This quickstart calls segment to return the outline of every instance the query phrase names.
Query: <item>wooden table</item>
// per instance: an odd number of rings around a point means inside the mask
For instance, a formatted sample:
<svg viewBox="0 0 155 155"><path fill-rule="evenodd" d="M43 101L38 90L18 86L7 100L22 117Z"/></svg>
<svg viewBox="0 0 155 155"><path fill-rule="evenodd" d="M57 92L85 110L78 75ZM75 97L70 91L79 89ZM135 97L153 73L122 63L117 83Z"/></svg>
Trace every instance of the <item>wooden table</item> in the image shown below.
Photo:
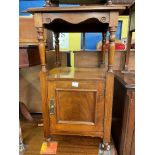
<svg viewBox="0 0 155 155"><path fill-rule="evenodd" d="M113 70L115 47L115 35L119 13L122 13L127 7L120 5L96 5L92 6L68 7L55 7L33 8L26 10L34 15L34 22L38 37L39 47L41 62L41 69L40 76L42 99L42 104L44 124L44 134L45 138L49 138L53 134L58 134L86 136L99 137L103 139L102 147L106 151L110 149L111 135L112 106L114 77ZM60 63L59 42L59 32L102 32L104 35L109 29L110 35L109 39L108 70L105 66L104 49L103 47L103 57L100 65L105 68L88 69L76 68L78 69L70 68L62 68ZM45 47L44 29L49 29L54 31L55 39L56 63L56 69L49 71L46 70Z"/></svg>

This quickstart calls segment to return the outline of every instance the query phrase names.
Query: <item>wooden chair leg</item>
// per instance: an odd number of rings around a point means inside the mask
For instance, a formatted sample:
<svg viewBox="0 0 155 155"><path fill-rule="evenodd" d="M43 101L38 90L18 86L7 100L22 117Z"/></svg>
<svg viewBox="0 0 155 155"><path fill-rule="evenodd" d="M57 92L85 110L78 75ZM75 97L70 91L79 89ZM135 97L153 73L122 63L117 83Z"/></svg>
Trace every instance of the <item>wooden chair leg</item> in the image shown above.
<svg viewBox="0 0 155 155"><path fill-rule="evenodd" d="M19 110L20 112L28 121L33 122L33 120L34 120L29 111L25 104L21 102L19 102Z"/></svg>

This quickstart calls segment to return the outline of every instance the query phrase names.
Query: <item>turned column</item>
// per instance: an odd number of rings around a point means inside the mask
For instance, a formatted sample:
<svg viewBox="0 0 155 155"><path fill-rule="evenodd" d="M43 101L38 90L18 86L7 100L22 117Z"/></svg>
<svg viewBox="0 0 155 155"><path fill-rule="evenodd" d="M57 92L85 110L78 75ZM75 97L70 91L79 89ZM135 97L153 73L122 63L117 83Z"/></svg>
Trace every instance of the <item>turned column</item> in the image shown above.
<svg viewBox="0 0 155 155"><path fill-rule="evenodd" d="M83 38L82 36L83 41L82 39L82 47L84 52L85 50L85 32L83 32Z"/></svg>
<svg viewBox="0 0 155 155"><path fill-rule="evenodd" d="M46 59L45 43L43 29L44 31L43 27L36 27L37 33L38 33L39 49L41 64L40 81L41 92L42 104L43 119L43 123L45 127L44 128L44 135L45 139L48 139L50 134L49 133L49 120L48 116L49 112L48 106L46 105L47 103L47 83L46 78L47 74L46 65L46 61L45 57Z"/></svg>
<svg viewBox="0 0 155 155"><path fill-rule="evenodd" d="M128 72L128 69L129 59L131 47L132 37L132 31L130 31L131 21L131 10L129 10L129 16L128 27L128 31L127 44L127 49L125 55L125 61L124 68L123 68L125 72Z"/></svg>
<svg viewBox="0 0 155 155"><path fill-rule="evenodd" d="M129 11L129 17L128 26L128 30L127 45L127 49L125 55L125 60L124 67L122 72L129 72L128 67L130 55L131 48L132 36L132 32L136 31L135 30L135 1L133 1L130 6Z"/></svg>
<svg viewBox="0 0 155 155"><path fill-rule="evenodd" d="M108 59L108 72L113 72L114 59L115 49L115 37L116 27L114 26L112 27L110 27L109 30L110 34L109 39L109 44Z"/></svg>
<svg viewBox="0 0 155 155"><path fill-rule="evenodd" d="M47 75L46 64L46 54L45 43L44 30L42 18L42 14L40 13L34 13L34 24L37 32L38 44L40 56L41 63L40 80L41 95L42 105L43 125L44 123L44 135L45 139L48 139L50 135L50 131L49 126L50 122L49 118L48 114L49 116L49 107L47 105L47 83L46 79Z"/></svg>
<svg viewBox="0 0 155 155"><path fill-rule="evenodd" d="M103 32L102 35L102 62L101 62L104 66L105 64L105 59L106 45L106 32Z"/></svg>
<svg viewBox="0 0 155 155"><path fill-rule="evenodd" d="M39 48L40 57L41 63L41 70L44 72L46 72L46 65L45 56L46 58L45 53L45 46L44 35L44 31L43 27L36 27L36 28L38 34Z"/></svg>
<svg viewBox="0 0 155 155"><path fill-rule="evenodd" d="M127 48L127 50L125 54L125 62L124 71L128 71L129 58L130 54L131 45L132 37L132 33L131 30L128 34Z"/></svg>
<svg viewBox="0 0 155 155"><path fill-rule="evenodd" d="M104 110L105 108L104 115L104 132L103 145L105 150L109 150L110 148L111 134L111 130L112 114L112 110L113 98L113 94L114 78L113 67L114 61L115 45L115 37L116 25L113 25L109 27L110 36L109 37L109 43L108 60L108 71L106 75L106 82L105 95Z"/></svg>
<svg viewBox="0 0 155 155"><path fill-rule="evenodd" d="M55 41L55 45L56 59L56 65L57 67L61 66L60 58L60 54L59 41L59 33L55 32L54 33Z"/></svg>

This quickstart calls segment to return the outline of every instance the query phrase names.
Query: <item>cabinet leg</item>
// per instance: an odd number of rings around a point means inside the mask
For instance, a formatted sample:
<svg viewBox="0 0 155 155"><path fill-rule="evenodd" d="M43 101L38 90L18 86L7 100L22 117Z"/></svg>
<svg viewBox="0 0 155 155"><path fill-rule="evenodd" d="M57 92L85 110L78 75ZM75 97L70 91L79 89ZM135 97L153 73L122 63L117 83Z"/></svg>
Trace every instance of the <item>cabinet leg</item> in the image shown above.
<svg viewBox="0 0 155 155"><path fill-rule="evenodd" d="M49 137L44 139L46 141L44 142L48 142L52 141L52 137L50 135Z"/></svg>
<svg viewBox="0 0 155 155"><path fill-rule="evenodd" d="M111 147L109 143L108 143L102 142L104 143L100 143L99 146L98 155L111 155Z"/></svg>

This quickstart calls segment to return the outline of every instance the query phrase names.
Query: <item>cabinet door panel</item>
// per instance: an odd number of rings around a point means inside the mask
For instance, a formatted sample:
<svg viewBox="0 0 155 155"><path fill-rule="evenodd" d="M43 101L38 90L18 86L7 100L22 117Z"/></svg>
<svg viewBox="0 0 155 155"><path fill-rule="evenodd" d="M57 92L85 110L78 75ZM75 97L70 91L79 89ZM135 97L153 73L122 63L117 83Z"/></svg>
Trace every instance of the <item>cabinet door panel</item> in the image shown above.
<svg viewBox="0 0 155 155"><path fill-rule="evenodd" d="M60 123L80 124L86 124L90 123L91 124L95 124L95 118L96 100L96 95L97 91L80 90L73 89L75 90L71 90L63 89L65 90L57 89L56 88L57 112L57 122Z"/></svg>
<svg viewBox="0 0 155 155"><path fill-rule="evenodd" d="M54 114L50 115L50 132L56 134L62 134L64 133L82 135L90 135L99 136L103 137L103 133L104 111L104 85L102 81L100 82L96 82L96 85L89 87L87 84L85 89L84 85L83 85L84 81L78 81L80 86L82 82L82 87L74 88L68 87L61 85L59 85L57 81L53 81L48 83L48 102L49 104L51 100L54 100L55 104L55 110Z"/></svg>

